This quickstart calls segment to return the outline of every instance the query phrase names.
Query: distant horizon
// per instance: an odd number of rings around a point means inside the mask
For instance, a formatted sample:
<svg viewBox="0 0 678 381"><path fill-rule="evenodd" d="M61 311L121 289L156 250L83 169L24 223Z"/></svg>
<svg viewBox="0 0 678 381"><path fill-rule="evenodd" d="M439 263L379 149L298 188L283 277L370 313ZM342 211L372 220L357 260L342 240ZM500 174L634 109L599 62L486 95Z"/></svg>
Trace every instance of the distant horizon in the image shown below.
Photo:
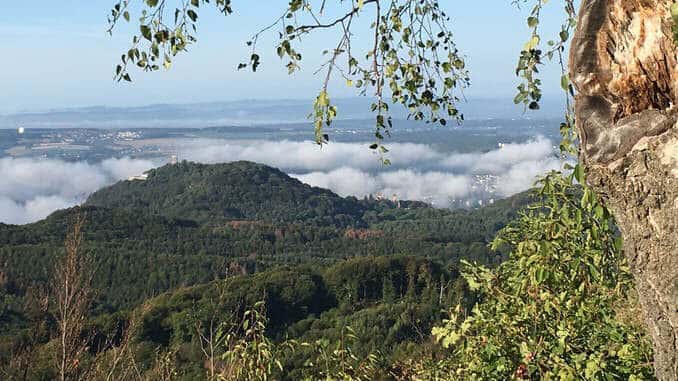
<svg viewBox="0 0 678 381"><path fill-rule="evenodd" d="M14 111L4 111L0 112L0 117L28 114L40 114L56 112L73 111L93 109L136 109L163 106L191 106L210 105L233 104L253 102L279 102L283 103L287 102L291 103L302 102L313 102L313 97L276 98L278 97L245 97L245 98L197 101L193 102L168 101L166 102L148 102L150 103L137 102L128 104L116 103L104 104L106 103L76 104L65 106L43 107L28 108ZM505 95L497 96L489 95L473 96L467 96L462 100L457 103L461 107L472 102L485 101L504 101L513 105L519 110L523 110L523 105L513 103L513 97ZM563 93L555 93L553 94L543 94L542 105L552 105L556 103L565 104ZM345 96L333 96L333 100L341 102L344 101L365 100L366 103L371 102L371 98L366 96ZM533 113L536 111L529 111Z"/></svg>
<svg viewBox="0 0 678 381"><path fill-rule="evenodd" d="M312 100L299 98L248 99L202 102L178 103L153 103L129 106L103 105L78 106L27 111L0 115L0 129L15 129L20 127L37 129L82 128L111 129L132 128L201 128L231 126L237 127L271 125L302 124L310 122L307 117L312 107ZM548 120L561 118L564 110L564 100L557 98L546 98L542 101L540 110L525 110L523 105L515 105L510 97L469 97L457 105L464 117L463 125L467 122L500 119L533 119ZM333 100L339 109L336 122L347 122L352 121L363 122L373 120L374 116L369 109L371 99L364 97L338 97ZM402 127L424 126L423 122L407 120L407 112L400 104L390 110L392 118Z"/></svg>

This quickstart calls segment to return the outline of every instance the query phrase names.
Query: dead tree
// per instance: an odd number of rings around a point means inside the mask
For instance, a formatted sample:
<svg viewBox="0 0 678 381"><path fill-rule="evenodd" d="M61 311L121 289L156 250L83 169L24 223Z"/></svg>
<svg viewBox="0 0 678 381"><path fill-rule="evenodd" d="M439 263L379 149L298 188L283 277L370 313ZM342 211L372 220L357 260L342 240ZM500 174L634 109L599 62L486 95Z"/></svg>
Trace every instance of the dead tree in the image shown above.
<svg viewBox="0 0 678 381"><path fill-rule="evenodd" d="M653 341L656 375L661 380L678 380L678 106L678 68L676 44L673 38L671 8L674 0L582 0L579 21L570 51L570 76L577 90L575 109L577 128L581 143L581 161L586 167L587 181L603 198L614 214L624 239L624 251L632 269L648 329Z"/></svg>
<svg viewBox="0 0 678 381"><path fill-rule="evenodd" d="M58 330L57 351L57 367L59 380L64 381L77 376L80 361L87 348L87 340L82 335L92 295L91 285L93 277L92 269L82 251L83 228L85 220L82 215L77 215L72 222L65 240L65 254L56 264L51 285L51 292L55 305L55 318Z"/></svg>

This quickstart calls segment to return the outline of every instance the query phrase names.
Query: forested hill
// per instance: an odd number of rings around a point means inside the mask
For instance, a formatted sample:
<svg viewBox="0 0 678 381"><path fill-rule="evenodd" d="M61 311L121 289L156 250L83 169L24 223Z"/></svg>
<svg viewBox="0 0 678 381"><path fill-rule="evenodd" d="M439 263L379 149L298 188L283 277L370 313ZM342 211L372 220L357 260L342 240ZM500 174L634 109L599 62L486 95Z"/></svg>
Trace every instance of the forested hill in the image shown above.
<svg viewBox="0 0 678 381"><path fill-rule="evenodd" d="M174 165L168 165L149 171L147 181L122 181L92 194L85 204L110 208L119 208L203 222L214 222L224 220L257 220L278 223L294 223L303 222L326 226L364 226L362 218L368 206L355 198L343 198L328 190L309 186L272 167L245 161L222 164L203 164L184 162Z"/></svg>
<svg viewBox="0 0 678 381"><path fill-rule="evenodd" d="M208 165L184 163L151 170L147 181L123 181L93 194L85 206L56 212L44 220L25 226L0 225L0 273L18 292L31 284L48 281L47 271L63 250L63 242L69 223L77 213L85 216L84 240L88 253L94 258L98 271L95 280L101 305L115 309L133 305L152 295L184 285L198 284L238 273L254 273L283 264L328 264L351 257L382 255L415 255L453 264L463 258L484 263L498 263L502 254L490 252L487 245L497 231L513 218L530 197L522 194L476 210L446 210L430 208L421 203L403 203L399 209L392 202L343 198L327 190L308 186L273 168L248 162Z"/></svg>

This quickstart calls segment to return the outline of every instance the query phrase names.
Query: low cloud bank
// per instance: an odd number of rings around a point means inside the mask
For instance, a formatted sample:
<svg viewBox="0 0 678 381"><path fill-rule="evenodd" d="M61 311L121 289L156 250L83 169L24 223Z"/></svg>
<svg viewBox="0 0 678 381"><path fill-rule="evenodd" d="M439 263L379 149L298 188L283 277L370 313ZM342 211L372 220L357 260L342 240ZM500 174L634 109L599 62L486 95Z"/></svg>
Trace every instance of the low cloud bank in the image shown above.
<svg viewBox="0 0 678 381"><path fill-rule="evenodd" d="M422 200L439 207L457 206L467 202L508 196L529 189L539 175L562 166L550 141L542 137L522 143L507 144L490 152L461 154L440 152L425 144L389 143L391 165L383 168L377 156L362 143L333 143L321 148L310 142L272 141L235 141L200 139L182 141L173 145L180 148L178 154L181 159L207 163L247 160L277 167L308 184L330 189L343 196L351 195L361 197L373 194L381 194L389 198L395 194L399 199ZM0 164L0 222L18 224L33 222L42 219L54 211L81 203L91 193L100 188L158 166L150 160L120 159L109 159L97 164L74 163L52 160L1 158Z"/></svg>
<svg viewBox="0 0 678 381"><path fill-rule="evenodd" d="M366 171L388 171L400 169L411 169L419 171L433 171L452 172L462 174L496 174L505 172L518 163L552 161L557 162L554 147L551 141L541 136L527 142L507 144L500 148L484 153L446 153L438 151L426 144L402 143L387 144L390 151L387 155L392 165L383 167L377 155L367 148L368 143L347 143L335 142L321 147L311 142L281 141L235 141L212 139L201 139L187 140L178 145L180 158L205 163L216 163L237 160L247 160L277 167L288 172L332 171L341 168L351 168Z"/></svg>
<svg viewBox="0 0 678 381"><path fill-rule="evenodd" d="M332 143L321 148L311 142L271 141L239 142L201 139L186 141L179 153L182 158L202 162L221 162L237 160L248 160L278 167L307 184L330 189L343 196L353 195L359 197L379 193L389 198L394 194L400 199L422 200L440 207L449 207L472 201L508 196L529 189L539 175L561 167L561 162L557 156L552 142L544 137L538 137L527 142L506 144L499 148L487 152L469 153L446 153L438 151L426 144L390 143L388 157L392 164L384 168L377 157L365 144L353 143Z"/></svg>
<svg viewBox="0 0 678 381"><path fill-rule="evenodd" d="M344 167L327 172L314 172L293 176L308 184L324 188L328 188L343 196L352 196L362 197L372 194L380 194L390 199L394 194L398 199L418 200L425 201L437 206L445 207L450 205L452 201L464 198L472 192L473 181L469 176L440 172L421 172L404 169L373 174L356 169Z"/></svg>
<svg viewBox="0 0 678 381"><path fill-rule="evenodd" d="M83 162L74 163L55 160L1 158L0 164L0 223L23 224L37 221L44 218L56 210L66 208L83 202L89 194L103 187L130 176L139 174L156 166L153 162L147 160L119 159L108 159L96 164L90 164Z"/></svg>

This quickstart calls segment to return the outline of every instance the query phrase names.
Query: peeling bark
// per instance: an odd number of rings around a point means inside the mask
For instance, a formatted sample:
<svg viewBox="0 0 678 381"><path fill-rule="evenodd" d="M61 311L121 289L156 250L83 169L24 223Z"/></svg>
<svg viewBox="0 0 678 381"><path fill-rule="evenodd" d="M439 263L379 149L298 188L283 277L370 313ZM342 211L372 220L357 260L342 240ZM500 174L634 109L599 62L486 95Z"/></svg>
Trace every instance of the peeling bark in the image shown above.
<svg viewBox="0 0 678 381"><path fill-rule="evenodd" d="M570 52L570 76L578 92L575 99L577 127L581 142L581 160L586 167L589 183L604 199L614 214L624 237L624 250L632 269L649 333L653 339L656 376L661 380L678 380L678 106L678 55L672 36L670 7L674 0L582 0L579 21Z"/></svg>

